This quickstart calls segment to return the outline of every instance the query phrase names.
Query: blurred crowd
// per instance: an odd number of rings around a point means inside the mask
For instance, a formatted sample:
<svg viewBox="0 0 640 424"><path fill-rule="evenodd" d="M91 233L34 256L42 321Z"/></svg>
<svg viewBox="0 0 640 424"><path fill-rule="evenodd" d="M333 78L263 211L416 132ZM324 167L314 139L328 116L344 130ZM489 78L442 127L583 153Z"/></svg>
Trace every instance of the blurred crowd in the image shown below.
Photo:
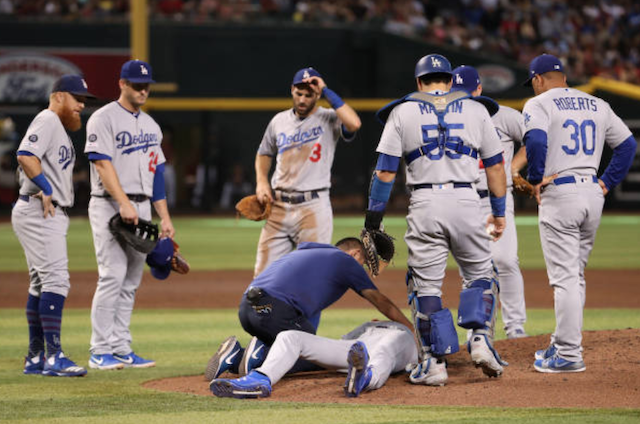
<svg viewBox="0 0 640 424"><path fill-rule="evenodd" d="M454 45L460 48L485 53L490 52L525 64L542 52L552 53L562 58L572 77L579 81L597 75L640 84L640 2L633 0L452 0L446 2L434 0L148 0L151 18L157 20L187 21L200 23L211 22L311 23L324 26L352 24L377 28L406 36L424 39L432 43ZM55 16L71 20L105 19L118 20L126 19L129 11L129 0L0 0L0 14L50 19Z"/></svg>

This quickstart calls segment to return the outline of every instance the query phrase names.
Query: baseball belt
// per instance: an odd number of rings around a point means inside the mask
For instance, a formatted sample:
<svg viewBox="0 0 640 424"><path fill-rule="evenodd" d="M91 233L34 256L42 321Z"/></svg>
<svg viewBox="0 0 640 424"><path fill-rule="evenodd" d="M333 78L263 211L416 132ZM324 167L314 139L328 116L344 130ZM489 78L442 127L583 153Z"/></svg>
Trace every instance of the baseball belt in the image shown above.
<svg viewBox="0 0 640 424"><path fill-rule="evenodd" d="M298 204L306 202L315 199L319 199L319 192L324 190L316 190L304 192L294 193L288 193L277 190L274 192L276 200L291 204Z"/></svg>
<svg viewBox="0 0 640 424"><path fill-rule="evenodd" d="M134 202L139 203L147 201L149 197L143 194L126 194L129 199L130 200ZM102 195L92 195L92 197L96 197L100 198L111 199L112 197L110 194L106 193Z"/></svg>
<svg viewBox="0 0 640 424"><path fill-rule="evenodd" d="M472 188L472 184L470 183L459 183L453 182L455 183L434 184L429 183L423 184L417 184L410 187L411 191L419 190L422 189L443 188L448 187L452 184L453 184L453 188L457 189L458 188Z"/></svg>
<svg viewBox="0 0 640 424"><path fill-rule="evenodd" d="M69 207L61 206L60 206L58 202L54 200L52 200L52 205L56 208L58 208L62 210L62 211L66 213ZM29 202L31 197L32 196L26 195L19 195L19 200L26 201L24 202Z"/></svg>
<svg viewBox="0 0 640 424"><path fill-rule="evenodd" d="M566 176L557 178L552 181L556 185L568 184L572 183L576 183L578 182L583 183L591 181L594 183L598 183L598 178L594 175L590 176L580 176L576 177L572 176Z"/></svg>

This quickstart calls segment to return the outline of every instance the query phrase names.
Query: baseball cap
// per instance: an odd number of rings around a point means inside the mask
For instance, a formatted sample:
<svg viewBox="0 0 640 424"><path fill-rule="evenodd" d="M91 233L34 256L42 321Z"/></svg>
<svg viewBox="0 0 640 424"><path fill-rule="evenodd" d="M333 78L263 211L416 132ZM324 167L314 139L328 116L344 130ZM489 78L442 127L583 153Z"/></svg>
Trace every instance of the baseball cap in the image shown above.
<svg viewBox="0 0 640 424"><path fill-rule="evenodd" d="M471 93L477 89L480 82L479 74L475 68L471 66L462 65L458 67L453 70L453 81L452 88L454 89L463 90L469 93Z"/></svg>
<svg viewBox="0 0 640 424"><path fill-rule="evenodd" d="M124 63L121 70L120 78L129 81L133 83L156 83L152 78L152 70L151 66L147 63L143 61L137 60L131 60Z"/></svg>
<svg viewBox="0 0 640 424"><path fill-rule="evenodd" d="M418 78L424 75L431 74L441 74L452 75L452 71L451 65L447 58L441 55L437 54L431 54L423 57L416 63L414 77Z"/></svg>
<svg viewBox="0 0 640 424"><path fill-rule="evenodd" d="M297 71L293 78L292 85L295 85L303 83L303 80L314 76L322 78L319 72L318 71L311 67L307 67L301 69Z"/></svg>
<svg viewBox="0 0 640 424"><path fill-rule="evenodd" d="M156 279L163 280L168 277L172 269L171 262L174 252L174 246L171 238L166 237L159 240L153 250L147 255L146 262L149 265L151 273Z"/></svg>
<svg viewBox="0 0 640 424"><path fill-rule="evenodd" d="M535 75L540 75L545 73L554 71L559 72L564 72L563 66L560 60L556 57L552 55L548 54L543 54L538 56L532 60L529 66L529 78L523 82L522 86L531 86L531 81Z"/></svg>
<svg viewBox="0 0 640 424"><path fill-rule="evenodd" d="M52 93L59 92L67 92L74 95L82 96L95 99L96 96L88 92L88 87L85 81L82 76L69 74L61 77L55 82L52 89Z"/></svg>

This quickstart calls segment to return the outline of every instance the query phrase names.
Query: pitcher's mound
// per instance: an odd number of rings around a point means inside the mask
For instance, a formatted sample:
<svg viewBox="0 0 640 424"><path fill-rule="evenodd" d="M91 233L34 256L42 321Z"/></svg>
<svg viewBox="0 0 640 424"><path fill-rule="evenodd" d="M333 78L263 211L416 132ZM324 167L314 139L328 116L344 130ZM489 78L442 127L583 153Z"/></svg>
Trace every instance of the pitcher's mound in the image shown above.
<svg viewBox="0 0 640 424"><path fill-rule="evenodd" d="M480 369L474 368L465 349L449 357L449 383L443 387L431 387L414 385L409 382L407 374L393 375L382 389L362 394L359 398L346 398L343 393L344 375L333 372L309 373L286 377L275 386L271 396L262 401L419 405L489 406L500 407L542 407L621 408L640 408L640 329L635 329L592 332L584 332L583 347L587 370L581 373L565 374L540 374L533 369L533 352L547 346L550 340L548 335L514 340L504 340L496 342L496 347L504 360L511 363L499 379L490 379L483 375ZM213 397L202 375L150 381L144 387L164 391L174 391ZM233 378L232 374L226 374L222 377Z"/></svg>

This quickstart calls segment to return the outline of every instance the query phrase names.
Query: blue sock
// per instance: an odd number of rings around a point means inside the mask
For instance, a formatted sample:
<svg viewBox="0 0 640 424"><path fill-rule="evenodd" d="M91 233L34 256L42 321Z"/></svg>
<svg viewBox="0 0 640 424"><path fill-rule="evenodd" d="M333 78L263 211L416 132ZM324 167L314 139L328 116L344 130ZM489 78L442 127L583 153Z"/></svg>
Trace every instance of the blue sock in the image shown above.
<svg viewBox="0 0 640 424"><path fill-rule="evenodd" d="M432 296L427 296L423 297L418 297L418 310L423 314L428 316L433 313L442 310L442 301L440 297ZM424 347L430 347L431 345L430 334L431 324L429 320L423 320L418 318L418 328Z"/></svg>
<svg viewBox="0 0 640 424"><path fill-rule="evenodd" d="M47 350L47 357L57 354L61 349L60 335L61 329L62 314L64 306L65 297L58 294L47 292L43 292L40 299L39 312Z"/></svg>
<svg viewBox="0 0 640 424"><path fill-rule="evenodd" d="M29 357L36 357L39 353L44 351L44 336L39 313L39 308L40 298L29 294L26 306L26 314L29 330Z"/></svg>

